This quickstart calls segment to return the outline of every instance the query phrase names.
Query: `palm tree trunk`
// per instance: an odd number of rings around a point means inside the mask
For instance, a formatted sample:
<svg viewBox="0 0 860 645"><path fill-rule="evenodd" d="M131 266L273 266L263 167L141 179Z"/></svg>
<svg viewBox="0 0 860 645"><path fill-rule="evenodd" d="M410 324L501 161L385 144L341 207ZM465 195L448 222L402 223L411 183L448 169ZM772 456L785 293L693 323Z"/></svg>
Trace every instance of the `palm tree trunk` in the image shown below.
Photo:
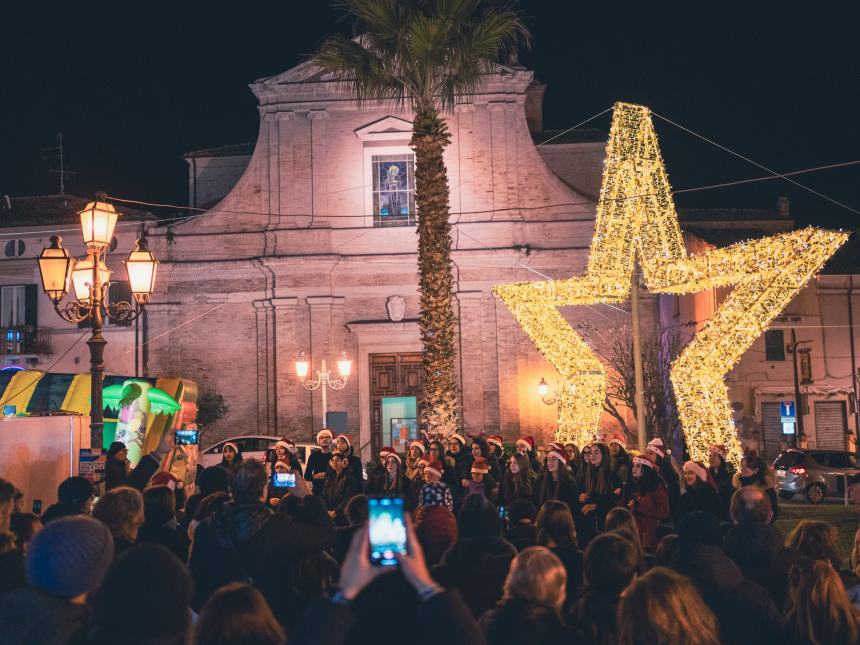
<svg viewBox="0 0 860 645"><path fill-rule="evenodd" d="M411 144L416 156L415 183L415 196L418 215L418 246L420 301L420 318L419 323L424 350L423 359L423 391L420 416L422 424L430 434L440 433L447 435L457 430L460 418L458 386L455 368L456 349L455 342L458 319L453 306L453 279L451 267L451 244L449 214L449 192L442 152L451 139L446 125L434 106L416 106Z"/></svg>

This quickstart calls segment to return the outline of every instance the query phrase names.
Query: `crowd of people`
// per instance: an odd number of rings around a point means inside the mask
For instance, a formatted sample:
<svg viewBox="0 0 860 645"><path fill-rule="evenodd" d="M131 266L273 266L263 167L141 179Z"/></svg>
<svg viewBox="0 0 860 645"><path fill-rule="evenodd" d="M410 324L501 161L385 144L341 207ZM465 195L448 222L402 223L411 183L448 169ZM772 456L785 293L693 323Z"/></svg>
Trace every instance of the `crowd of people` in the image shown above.
<svg viewBox="0 0 860 645"><path fill-rule="evenodd" d="M849 564L842 562L833 525L804 519L785 538L773 523L779 511L774 479L765 460L746 452L737 473L722 446L712 446L708 462L677 462L660 438L652 439L643 455L629 453L623 436L601 437L585 446L551 443L539 449L531 436L507 447L500 436L451 436L411 442L404 453L383 447L371 464L363 465L349 437L324 429L317 434L318 447L302 465L295 443L284 437L269 452L266 462L244 458L236 443L225 443L221 464L201 470L193 495L187 496L175 477L158 469L173 439L166 435L154 451L129 470L121 443L111 446L103 496L86 478L72 477L60 484L57 501L40 516L23 512L14 482L0 480L0 643L332 644L401 639L416 643L508 645L513 643L654 644L778 643L807 644L860 643L860 529ZM401 498L407 510L407 546L394 567L375 566L370 559L367 498Z"/></svg>

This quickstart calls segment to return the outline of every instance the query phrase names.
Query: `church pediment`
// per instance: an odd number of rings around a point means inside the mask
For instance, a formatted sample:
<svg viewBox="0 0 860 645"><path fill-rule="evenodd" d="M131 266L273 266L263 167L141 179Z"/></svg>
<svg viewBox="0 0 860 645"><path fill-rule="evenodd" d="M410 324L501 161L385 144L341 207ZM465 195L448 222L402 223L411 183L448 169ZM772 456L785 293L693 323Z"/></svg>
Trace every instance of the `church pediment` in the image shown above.
<svg viewBox="0 0 860 645"><path fill-rule="evenodd" d="M393 116L388 116L363 126L354 131L357 137L363 141L386 141L411 139L412 133L412 122Z"/></svg>
<svg viewBox="0 0 860 645"><path fill-rule="evenodd" d="M328 75L324 75L317 66L310 61L306 61L281 73L268 77L257 79L253 84L267 86L300 83L318 82L326 79Z"/></svg>

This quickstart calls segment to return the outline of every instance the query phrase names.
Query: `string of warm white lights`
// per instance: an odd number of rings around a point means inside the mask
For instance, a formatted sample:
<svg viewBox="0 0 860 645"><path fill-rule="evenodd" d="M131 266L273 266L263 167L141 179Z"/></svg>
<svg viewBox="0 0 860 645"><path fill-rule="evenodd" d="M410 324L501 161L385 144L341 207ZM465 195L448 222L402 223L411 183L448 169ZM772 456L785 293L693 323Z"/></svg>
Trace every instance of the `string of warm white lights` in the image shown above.
<svg viewBox="0 0 860 645"><path fill-rule="evenodd" d="M616 103L607 149L605 168L587 270L583 277L495 286L495 290L540 351L555 366L565 380L559 410L559 441L589 442L597 430L605 395L606 373L602 363L559 312L561 306L619 302L628 298L635 261L638 257L646 286L653 292L683 294L736 285L711 318L672 364L671 375L680 419L692 459L704 460L711 445L724 444L732 461L738 464L742 453L733 425L724 377L753 342L847 238L847 234L811 228L746 242L688 258L649 109L642 106Z"/></svg>

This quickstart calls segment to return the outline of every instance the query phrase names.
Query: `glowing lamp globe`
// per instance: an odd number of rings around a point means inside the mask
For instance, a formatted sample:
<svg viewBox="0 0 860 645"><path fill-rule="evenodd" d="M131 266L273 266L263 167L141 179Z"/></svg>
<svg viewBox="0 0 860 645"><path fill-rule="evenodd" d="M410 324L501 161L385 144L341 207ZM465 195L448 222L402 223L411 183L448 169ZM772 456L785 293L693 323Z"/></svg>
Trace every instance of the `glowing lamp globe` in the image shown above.
<svg viewBox="0 0 860 645"><path fill-rule="evenodd" d="M62 245L62 238L58 236L52 236L50 246L43 249L38 258L38 264L44 292L53 302L58 303L68 291L72 273L75 263L75 259L71 257L67 251Z"/></svg>
<svg viewBox="0 0 860 645"><path fill-rule="evenodd" d="M543 377L541 379L537 387L538 392L541 397L546 397L549 392L549 386Z"/></svg>
<svg viewBox="0 0 860 645"><path fill-rule="evenodd" d="M295 362L296 374L299 379L305 379L308 374L310 365L305 353L306 352L301 352Z"/></svg>
<svg viewBox="0 0 860 645"><path fill-rule="evenodd" d="M340 357L337 361L337 365L338 371L341 377L345 378L349 377L351 371L352 361L348 357L346 351L342 351Z"/></svg>
<svg viewBox="0 0 860 645"><path fill-rule="evenodd" d="M111 204L99 201L89 202L80 213L82 232L84 244L89 248L100 251L109 245L113 237L114 230L119 214Z"/></svg>
<svg viewBox="0 0 860 645"><path fill-rule="evenodd" d="M140 304L144 304L148 301L154 290L158 262L149 250L145 239L139 239L135 248L129 255L125 263L131 291L136 301Z"/></svg>
<svg viewBox="0 0 860 645"><path fill-rule="evenodd" d="M89 302L92 296L91 290L91 286L93 282L93 271L95 259L93 255L88 255L84 260L77 261L72 272L72 281L74 288L76 299L80 302ZM110 280L111 271L99 259L98 263L99 283L103 285Z"/></svg>

